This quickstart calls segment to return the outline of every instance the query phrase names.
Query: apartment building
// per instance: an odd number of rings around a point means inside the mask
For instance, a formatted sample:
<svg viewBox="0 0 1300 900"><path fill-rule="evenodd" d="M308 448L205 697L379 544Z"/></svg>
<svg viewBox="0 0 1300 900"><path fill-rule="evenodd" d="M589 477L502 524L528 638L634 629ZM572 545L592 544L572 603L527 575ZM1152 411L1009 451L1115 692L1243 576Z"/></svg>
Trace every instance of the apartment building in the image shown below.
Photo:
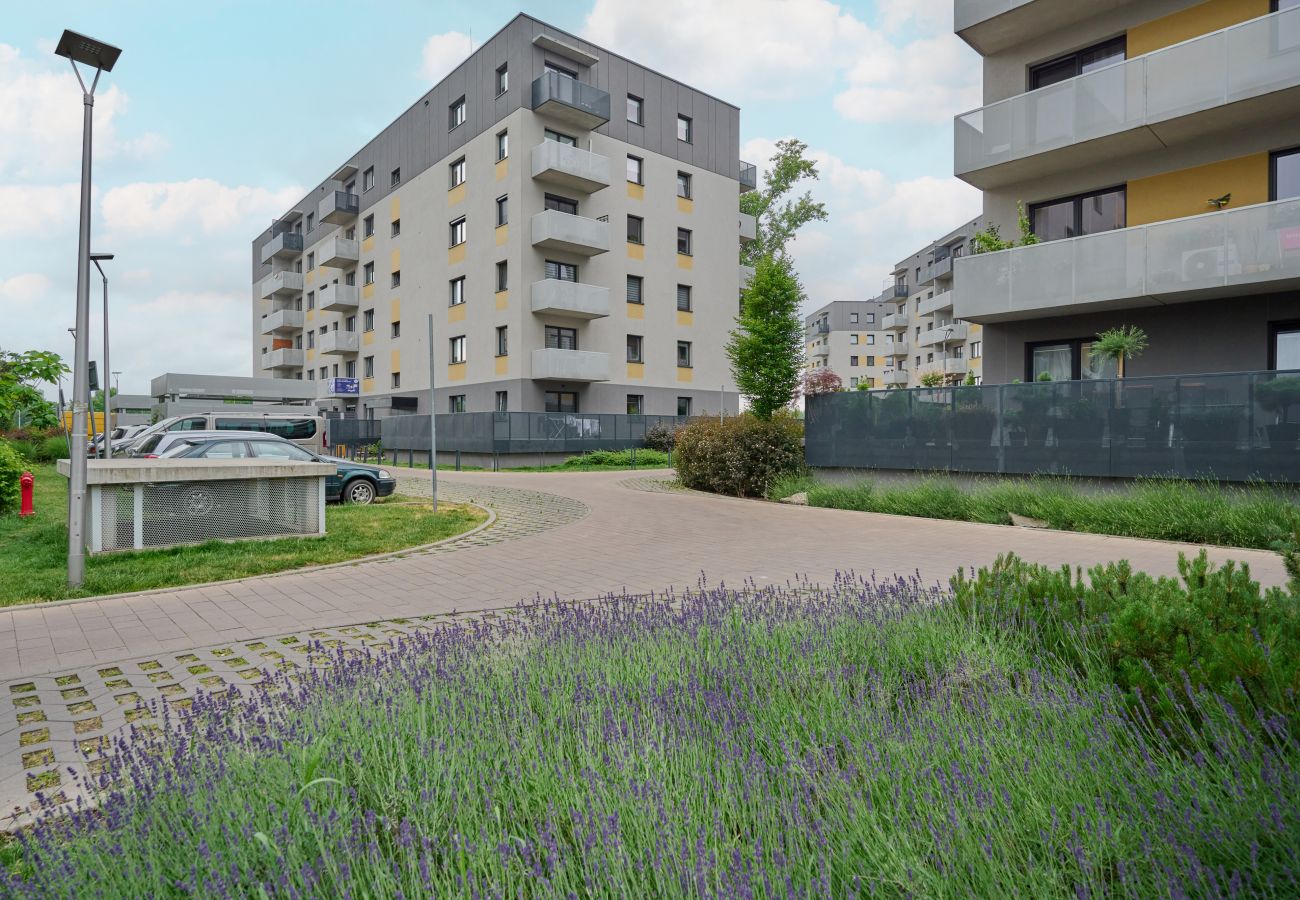
<svg viewBox="0 0 1300 900"><path fill-rule="evenodd" d="M693 414L738 409L738 398L723 348L737 312L740 242L754 239L754 219L738 213L738 194L755 186L755 169L740 162L738 108L521 13L252 242L254 372L316 382L320 404L331 413L371 418L431 409L428 317L432 314L435 411L544 411L574 413Z"/></svg>
<svg viewBox="0 0 1300 900"><path fill-rule="evenodd" d="M805 318L805 368L810 371L829 369L841 378L844 389L856 389L862 386L869 389L883 386L882 379L887 361L883 353L885 334L881 329L881 323L886 311L886 305L877 299L865 301L831 301Z"/></svg>
<svg viewBox="0 0 1300 900"><path fill-rule="evenodd" d="M1034 378L1045 372L1055 379L1108 377L1115 372L1089 352L1097 333L1119 325L1139 325L1149 336L1149 349L1126 368L1130 376L1300 368L1300 9L1300 0L1095 0L955 0L955 32L983 56L984 106L955 119L955 174L983 191L985 219L999 226L1003 238L1017 237L1017 205L1023 203L1037 244L956 260L952 314L983 327L984 377L992 383Z"/></svg>

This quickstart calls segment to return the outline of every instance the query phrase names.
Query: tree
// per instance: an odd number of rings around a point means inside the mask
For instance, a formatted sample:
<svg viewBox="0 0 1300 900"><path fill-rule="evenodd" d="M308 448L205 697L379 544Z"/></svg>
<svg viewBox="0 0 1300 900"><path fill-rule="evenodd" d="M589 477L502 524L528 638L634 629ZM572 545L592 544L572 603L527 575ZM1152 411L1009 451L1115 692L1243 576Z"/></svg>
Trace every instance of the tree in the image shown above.
<svg viewBox="0 0 1300 900"><path fill-rule="evenodd" d="M0 350L0 428L26 427L49 428L58 423L54 405L44 398L36 386L42 383L56 384L60 376L70 371L57 354L46 351L28 351L20 353Z"/></svg>
<svg viewBox="0 0 1300 900"><path fill-rule="evenodd" d="M101 389L100 391L94 392L92 400L92 410L99 412L105 411L104 398L104 394ZM116 396L119 391L115 388L109 388L109 396Z"/></svg>
<svg viewBox="0 0 1300 900"><path fill-rule="evenodd" d="M1091 352L1105 359L1110 359L1116 362L1117 378L1122 379L1125 374L1125 361L1137 357L1146 349L1148 342L1146 333L1138 326L1122 326L1099 333L1097 341L1092 344Z"/></svg>
<svg viewBox="0 0 1300 900"><path fill-rule="evenodd" d="M936 370L930 370L921 374L919 381L922 387L929 388L933 388L941 386L944 381L944 377L942 373Z"/></svg>
<svg viewBox="0 0 1300 900"><path fill-rule="evenodd" d="M803 325L799 316L803 293L788 259L765 256L756 260L755 273L745 291L737 329L732 332L726 348L736 383L741 393L749 399L752 412L761 419L770 419L773 413L787 406L794 396L803 366Z"/></svg>
<svg viewBox="0 0 1300 900"><path fill-rule="evenodd" d="M808 146L795 138L777 141L777 151L771 158L772 167L764 172L764 184L762 188L747 192L740 197L740 211L756 217L756 239L741 247L741 263L754 267L762 257L785 258L787 244L801 227L811 221L825 221L828 217L824 204L813 200L808 190L796 198L788 196L797 185L806 179L818 180L819 174L815 163L803 156Z"/></svg>
<svg viewBox="0 0 1300 900"><path fill-rule="evenodd" d="M843 390L843 383L841 378L832 370L828 368L818 368L820 369L805 370L801 379L800 391L804 397L822 394L836 393Z"/></svg>

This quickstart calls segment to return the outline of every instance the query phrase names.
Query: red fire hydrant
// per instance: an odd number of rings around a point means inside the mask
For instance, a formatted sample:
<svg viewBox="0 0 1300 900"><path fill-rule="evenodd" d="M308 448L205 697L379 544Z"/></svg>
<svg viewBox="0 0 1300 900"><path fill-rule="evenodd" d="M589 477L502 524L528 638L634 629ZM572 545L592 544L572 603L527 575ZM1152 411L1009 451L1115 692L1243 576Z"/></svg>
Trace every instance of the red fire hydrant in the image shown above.
<svg viewBox="0 0 1300 900"><path fill-rule="evenodd" d="M22 473L20 478L21 498L20 517L30 516L34 514L33 498L34 486L34 475L29 471Z"/></svg>

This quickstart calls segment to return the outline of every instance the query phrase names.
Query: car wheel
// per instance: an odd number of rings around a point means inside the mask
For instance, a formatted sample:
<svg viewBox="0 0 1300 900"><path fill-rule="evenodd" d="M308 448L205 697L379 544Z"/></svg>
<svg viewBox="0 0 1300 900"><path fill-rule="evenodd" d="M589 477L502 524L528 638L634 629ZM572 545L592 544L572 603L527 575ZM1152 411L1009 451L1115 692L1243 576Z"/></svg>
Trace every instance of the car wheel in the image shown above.
<svg viewBox="0 0 1300 900"><path fill-rule="evenodd" d="M345 485L343 493L344 502L348 503L364 505L372 503L377 495L374 485L369 481L363 478L357 478Z"/></svg>
<svg viewBox="0 0 1300 900"><path fill-rule="evenodd" d="M185 490L181 499L181 506L183 513L191 517L203 517L211 514L216 505L214 497L208 488L200 486L194 486Z"/></svg>

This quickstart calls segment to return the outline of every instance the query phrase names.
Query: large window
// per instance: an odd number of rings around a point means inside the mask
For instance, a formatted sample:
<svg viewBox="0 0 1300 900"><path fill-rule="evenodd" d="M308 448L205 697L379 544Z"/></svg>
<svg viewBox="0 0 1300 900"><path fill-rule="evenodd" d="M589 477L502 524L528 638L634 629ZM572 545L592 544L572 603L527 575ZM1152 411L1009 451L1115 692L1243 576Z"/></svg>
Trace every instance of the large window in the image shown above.
<svg viewBox="0 0 1300 900"><path fill-rule="evenodd" d="M644 395L634 394L628 394L626 397L626 414L638 416L643 414L644 404Z"/></svg>
<svg viewBox="0 0 1300 900"><path fill-rule="evenodd" d="M575 79L579 78L576 71L564 67L550 61L544 61L544 71L551 72Z"/></svg>
<svg viewBox="0 0 1300 900"><path fill-rule="evenodd" d="M466 395L462 394L448 396L448 411L453 414L466 412Z"/></svg>
<svg viewBox="0 0 1300 900"><path fill-rule="evenodd" d="M545 346L550 349L574 350L578 349L577 329L557 326L545 326Z"/></svg>
<svg viewBox="0 0 1300 900"><path fill-rule="evenodd" d="M557 142L563 144L576 147L577 143L576 138L569 135L557 132L550 129L544 129L544 139Z"/></svg>
<svg viewBox="0 0 1300 900"><path fill-rule="evenodd" d="M1046 374L1051 381L1085 380L1114 378L1116 374L1115 361L1092 355L1093 338L1084 338L1026 344L1027 365L1026 380L1036 381Z"/></svg>
<svg viewBox="0 0 1300 900"><path fill-rule="evenodd" d="M1272 154L1270 170L1270 200L1276 201L1296 198L1300 198L1300 147ZM1300 0L1295 0L1296 6L1300 9Z"/></svg>
<svg viewBox="0 0 1300 900"><path fill-rule="evenodd" d="M560 391L546 391L544 395L545 412L554 413L576 414L578 410L578 400L576 392Z"/></svg>
<svg viewBox="0 0 1300 900"><path fill-rule="evenodd" d="M545 278L573 282L578 282L578 267L574 264L550 260L546 260L544 266Z"/></svg>
<svg viewBox="0 0 1300 900"><path fill-rule="evenodd" d="M1034 204L1028 210L1032 231L1043 241L1051 241L1126 228L1126 191L1123 186Z"/></svg>
<svg viewBox="0 0 1300 900"><path fill-rule="evenodd" d="M558 195L548 193L544 195L544 209L549 210L556 210L571 215L578 215L578 201Z"/></svg>
<svg viewBox="0 0 1300 900"><path fill-rule="evenodd" d="M1088 72L1123 61L1126 56L1126 36L1121 36L1051 60L1029 67L1029 88L1033 90L1062 82Z"/></svg>
<svg viewBox="0 0 1300 900"><path fill-rule="evenodd" d="M1276 370L1300 370L1300 320L1276 323L1270 326L1271 337L1269 352L1269 368Z"/></svg>

